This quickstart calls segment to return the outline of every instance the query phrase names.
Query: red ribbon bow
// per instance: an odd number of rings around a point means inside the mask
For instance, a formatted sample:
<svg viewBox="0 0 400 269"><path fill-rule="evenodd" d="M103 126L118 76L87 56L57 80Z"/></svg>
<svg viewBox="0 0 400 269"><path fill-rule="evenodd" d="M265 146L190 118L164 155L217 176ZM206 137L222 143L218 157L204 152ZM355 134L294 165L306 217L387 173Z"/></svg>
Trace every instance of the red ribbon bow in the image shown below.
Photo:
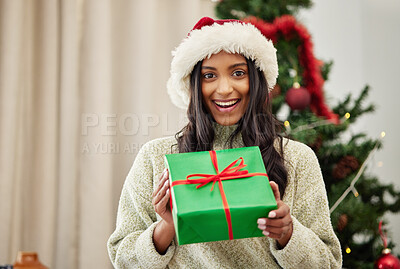
<svg viewBox="0 0 400 269"><path fill-rule="evenodd" d="M234 161L223 170L219 172L216 151L209 151L212 163L215 169L216 173L215 175L209 174L191 174L187 176L185 180L179 180L172 182L171 187L178 185L189 184L199 184L196 188L200 188L206 185L211 182L213 183L211 190L212 191L216 182L218 181L219 188L227 221L228 226L229 240L233 240L233 235L231 217L230 211L226 196L223 187L222 181L227 180L243 178L255 176L266 176L268 177L266 173L249 173L248 170L239 171L248 165L244 164L243 156ZM236 167L235 165L240 161L240 162Z"/></svg>

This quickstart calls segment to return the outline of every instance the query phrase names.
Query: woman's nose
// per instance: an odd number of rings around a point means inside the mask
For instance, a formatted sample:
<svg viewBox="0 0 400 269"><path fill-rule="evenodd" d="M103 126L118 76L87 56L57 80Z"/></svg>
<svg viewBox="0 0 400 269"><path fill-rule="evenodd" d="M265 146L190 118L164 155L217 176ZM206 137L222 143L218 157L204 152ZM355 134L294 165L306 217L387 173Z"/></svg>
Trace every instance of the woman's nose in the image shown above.
<svg viewBox="0 0 400 269"><path fill-rule="evenodd" d="M229 95L232 91L233 93L233 86L229 78L223 77L221 77L218 84L217 93L221 94L222 95Z"/></svg>

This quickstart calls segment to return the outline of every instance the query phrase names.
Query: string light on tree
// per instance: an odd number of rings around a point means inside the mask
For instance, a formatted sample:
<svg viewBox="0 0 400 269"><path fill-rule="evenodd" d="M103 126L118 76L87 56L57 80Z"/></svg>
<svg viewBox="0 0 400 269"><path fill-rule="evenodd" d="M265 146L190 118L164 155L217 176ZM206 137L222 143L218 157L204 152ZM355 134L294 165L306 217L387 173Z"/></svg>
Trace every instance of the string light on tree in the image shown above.
<svg viewBox="0 0 400 269"><path fill-rule="evenodd" d="M354 178L351 182L350 185L330 209L330 213L332 213L344 199L350 191L353 192L354 196L358 198L359 194L355 188L354 186L355 184L361 176L370 160L371 160L373 155L377 150L379 145L381 144L382 140L385 136L385 132L381 132L380 138L379 138L374 147L370 152L361 167L358 172Z"/></svg>
<svg viewBox="0 0 400 269"><path fill-rule="evenodd" d="M288 134L291 133L295 133L307 130L314 129L314 128L322 126L335 124L332 120L326 119L304 125L299 126L292 130L287 128L291 126L290 125L288 121L284 121L284 125ZM340 119L338 124L342 124L347 120L350 118L350 113L347 112L344 116Z"/></svg>
<svg viewBox="0 0 400 269"><path fill-rule="evenodd" d="M359 194L358 191L354 188L351 189L351 190L356 198L360 195Z"/></svg>
<svg viewBox="0 0 400 269"><path fill-rule="evenodd" d="M286 127L286 132L289 134L291 131L291 129L289 121L286 120L284 123L285 129Z"/></svg>

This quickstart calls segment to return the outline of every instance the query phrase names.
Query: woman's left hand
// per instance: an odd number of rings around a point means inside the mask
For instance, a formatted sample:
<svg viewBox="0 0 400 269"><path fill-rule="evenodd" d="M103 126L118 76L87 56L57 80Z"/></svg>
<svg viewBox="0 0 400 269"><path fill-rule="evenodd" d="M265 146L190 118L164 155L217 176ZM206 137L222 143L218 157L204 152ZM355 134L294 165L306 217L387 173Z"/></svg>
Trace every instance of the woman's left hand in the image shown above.
<svg viewBox="0 0 400 269"><path fill-rule="evenodd" d="M274 182L271 181L270 184L274 194L277 203L278 209L269 212L268 218L259 218L257 222L258 224L258 228L263 231L264 235L277 240L279 248L284 248L290 239L293 231L293 225L289 206L284 203L280 198L280 194L278 185Z"/></svg>

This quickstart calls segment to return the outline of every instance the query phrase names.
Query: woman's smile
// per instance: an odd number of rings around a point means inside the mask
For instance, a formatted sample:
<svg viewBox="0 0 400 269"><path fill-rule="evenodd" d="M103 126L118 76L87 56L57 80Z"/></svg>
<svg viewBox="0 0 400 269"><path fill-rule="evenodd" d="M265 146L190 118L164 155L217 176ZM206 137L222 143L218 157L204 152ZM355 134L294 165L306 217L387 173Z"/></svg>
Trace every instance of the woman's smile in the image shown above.
<svg viewBox="0 0 400 269"><path fill-rule="evenodd" d="M249 99L249 86L248 69L246 60L241 54L230 54L222 50L220 53L212 55L209 59L204 59L202 66L202 91L204 103L216 122L222 125L231 125L235 124L239 121L246 111Z"/></svg>
<svg viewBox="0 0 400 269"><path fill-rule="evenodd" d="M219 111L224 112L229 112L233 110L241 100L242 99L233 99L231 100L215 100L213 101Z"/></svg>

